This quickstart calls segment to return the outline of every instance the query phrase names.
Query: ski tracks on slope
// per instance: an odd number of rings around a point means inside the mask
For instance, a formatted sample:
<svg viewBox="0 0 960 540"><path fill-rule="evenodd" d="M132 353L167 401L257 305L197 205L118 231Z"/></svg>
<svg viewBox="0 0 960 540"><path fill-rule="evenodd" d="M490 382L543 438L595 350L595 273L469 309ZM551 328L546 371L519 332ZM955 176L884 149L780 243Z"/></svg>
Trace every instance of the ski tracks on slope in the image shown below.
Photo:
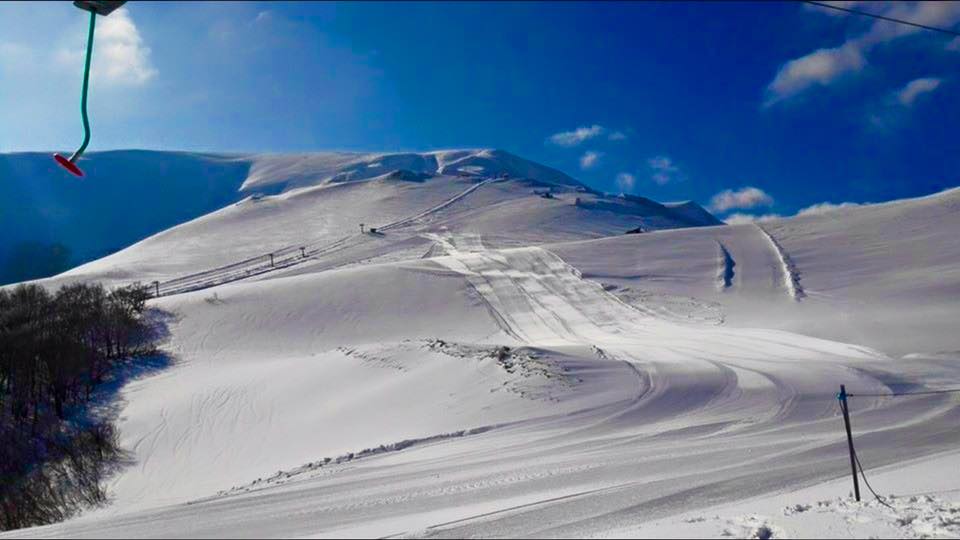
<svg viewBox="0 0 960 540"><path fill-rule="evenodd" d="M734 283L735 271L736 262L725 245L718 239L717 241L718 251L718 262L717 285L719 290L726 290L732 287Z"/></svg>
<svg viewBox="0 0 960 540"><path fill-rule="evenodd" d="M533 247L494 252L486 251L462 252L454 247L455 241L447 241L449 257L436 259L438 263L463 274L472 287L480 294L504 331L530 345L551 347L588 346L603 352L605 357L623 361L638 378L638 388L635 398L618 410L582 428L586 429L611 422L627 426L639 423L652 428L652 424L679 414L720 408L733 414L736 406L726 406L742 395L738 382L741 376L763 377L713 360L708 351L689 349L684 342L668 335L671 329L682 328L682 335L697 332L697 328L668 323L625 304L596 283L583 280L579 272L545 249ZM769 410L784 389L772 384L766 384L763 411ZM760 417L770 416L758 410Z"/></svg>
<svg viewBox="0 0 960 540"><path fill-rule="evenodd" d="M320 243L292 244L273 251L272 254L263 254L245 260L160 282L159 286L162 296L167 296L204 289L288 268L349 247L358 239L364 238L364 234L355 234L342 237L330 243ZM426 217L449 207L487 184L504 181L500 178L489 178L472 185L456 195L415 215L403 218L379 227L380 231L392 230L417 223Z"/></svg>
<svg viewBox="0 0 960 540"><path fill-rule="evenodd" d="M753 223L756 227L765 237L779 260L783 284L789 294L794 300L798 301L805 297L806 295L800 281L800 274L795 264L789 255L778 241L764 228L759 223Z"/></svg>

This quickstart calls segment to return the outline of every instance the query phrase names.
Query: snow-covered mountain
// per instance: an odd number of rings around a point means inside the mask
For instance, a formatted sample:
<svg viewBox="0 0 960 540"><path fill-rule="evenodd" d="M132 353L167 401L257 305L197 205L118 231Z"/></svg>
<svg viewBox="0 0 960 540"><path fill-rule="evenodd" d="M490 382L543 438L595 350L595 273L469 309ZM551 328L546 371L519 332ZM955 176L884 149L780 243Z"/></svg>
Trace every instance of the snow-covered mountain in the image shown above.
<svg viewBox="0 0 960 540"><path fill-rule="evenodd" d="M490 150L425 154L203 158L246 163L239 200L44 283L83 279L162 282L162 295L150 305L166 313L170 365L125 384L116 407L120 436L132 460L109 481L112 504L60 525L17 531L15 536L574 536L635 533L653 519L674 527L698 525L721 503L749 504L758 497L809 509L805 486L829 486L845 498L850 464L836 397L839 383L850 389L857 445L868 473L887 466L909 476L919 461L936 454L942 477L960 481L960 404L949 393L894 397L890 393L954 388L960 380L960 339L952 329L960 312L960 191L754 225L714 226L710 215L692 203L661 204L638 197L611 197L592 192L560 174ZM897 477L885 476L884 493L900 490ZM653 232L622 234L640 225ZM937 531L956 532L940 520Z"/></svg>
<svg viewBox="0 0 960 540"><path fill-rule="evenodd" d="M364 180L374 178L393 171L402 170L433 176L460 176L525 178L548 184L576 187L583 185L560 171L524 159L502 150L492 149L462 150L448 150L419 153L378 153L328 152L291 155L260 155L253 160L249 176L241 187L242 191L260 190L273 192L301 187L309 187L330 183Z"/></svg>
<svg viewBox="0 0 960 540"><path fill-rule="evenodd" d="M83 165L89 176L81 180L65 177L46 153L0 155L0 225L9 239L0 250L0 270L16 245L30 242L59 243L68 247L74 263L92 260L147 238L141 245L97 266L110 265L109 277L164 279L249 258L294 245L320 243L359 229L361 221L375 227L424 212L482 181L497 178L501 183L467 202L474 213L471 222L484 222L479 232L494 233L497 228L518 229L543 228L556 239L585 238L621 233L641 225L654 229L719 223L713 216L641 200L625 200L596 193L561 172L499 150L480 149L411 153L358 153L336 152L284 155L216 155L173 152L117 151L88 154ZM556 199L540 199L533 193L551 190L559 195ZM177 244L175 260L168 260L169 241ZM462 205L447 209L446 215L466 208ZM582 204L576 208L569 206L579 197ZM191 252L190 245L205 247ZM213 236L221 240L208 245Z"/></svg>

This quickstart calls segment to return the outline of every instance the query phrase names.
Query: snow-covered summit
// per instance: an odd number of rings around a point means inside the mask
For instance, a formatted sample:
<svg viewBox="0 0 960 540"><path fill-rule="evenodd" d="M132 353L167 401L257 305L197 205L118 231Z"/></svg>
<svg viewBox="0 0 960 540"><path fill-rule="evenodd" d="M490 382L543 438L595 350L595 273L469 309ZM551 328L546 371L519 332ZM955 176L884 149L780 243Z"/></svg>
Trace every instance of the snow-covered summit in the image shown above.
<svg viewBox="0 0 960 540"><path fill-rule="evenodd" d="M82 274L91 280L169 279L291 247L328 242L359 231L360 222L376 228L414 218L425 232L439 227L485 234L496 246L499 238L511 245L590 238L620 234L639 227L648 230L720 224L712 215L668 207L642 197L614 197L595 192L562 172L497 149L466 149L412 153L321 152L298 154L208 154L133 150L87 153L82 166L89 176L82 181L66 178L45 153L0 154L0 226L9 240L0 247L0 269L16 253L15 246L29 243L62 244L71 254L72 267L123 250L94 264L98 272ZM18 280L0 275L0 283Z"/></svg>
<svg viewBox="0 0 960 540"><path fill-rule="evenodd" d="M548 184L571 186L583 186L578 181L559 171L536 163L499 149L465 149L412 153L321 152L300 154L268 154L251 156L251 172L239 190L246 192L262 191L274 193L281 191L330 183L348 182L372 179L394 170L401 170L436 176L464 176L525 178Z"/></svg>

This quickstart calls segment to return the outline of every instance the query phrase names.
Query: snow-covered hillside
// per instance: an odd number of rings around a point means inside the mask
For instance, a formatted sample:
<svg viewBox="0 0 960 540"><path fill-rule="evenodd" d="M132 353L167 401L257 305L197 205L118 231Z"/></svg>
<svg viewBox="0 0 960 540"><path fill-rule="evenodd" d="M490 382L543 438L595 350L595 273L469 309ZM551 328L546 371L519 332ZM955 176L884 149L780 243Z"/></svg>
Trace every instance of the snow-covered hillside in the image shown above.
<svg viewBox="0 0 960 540"><path fill-rule="evenodd" d="M826 213L764 223L668 232L550 246L559 256L584 272L585 277L608 284L615 295L685 318L721 318L729 324L783 329L849 342L867 344L897 355L920 351L931 353L960 350L954 331L960 292L960 239L952 232L960 229L960 188L927 197L837 210Z"/></svg>
<svg viewBox="0 0 960 540"><path fill-rule="evenodd" d="M617 235L641 226L646 230L719 224L714 217L693 203L665 206L645 198L610 196L594 192L564 174L497 150L467 150L409 154L318 153L305 155L257 156L250 158L250 174L237 188L244 198L218 210L159 233L117 253L67 272L60 280L93 279L119 284L135 280L164 282L254 259L243 268L259 270L270 264L270 253L283 260L324 253L334 246L341 259L393 258L427 254L434 242L425 234L434 231L481 233L494 246L520 245ZM377 235L361 234L360 224L380 230ZM181 284L172 284L166 290L182 290ZM313 256L325 265L330 260Z"/></svg>
<svg viewBox="0 0 960 540"><path fill-rule="evenodd" d="M112 504L62 524L16 532L16 536L126 537L131 536L551 536L643 535L651 523L654 531L699 534L797 530L813 534L837 533L837 528L803 528L777 524L769 509L847 495L850 464L836 397L839 384L864 397L850 398L856 439L866 472L907 463L922 470L931 455L957 469L960 403L952 393L891 397L891 391L960 388L960 339L949 329L960 313L960 242L956 235L960 189L923 198L756 225L695 227L625 235L624 231L710 224L709 216L693 204L662 205L642 198L605 197L561 177L492 169L489 152L411 155L271 158L252 165L246 191L262 193L166 231L52 280L164 281L163 296L150 304L167 315L169 366L127 383L116 406L119 431L131 461L109 481ZM819 508L886 520L873 507L842 502ZM897 493L904 487L887 473L876 478L880 491ZM939 498L924 509L934 517L954 507ZM767 519L747 519L759 496ZM359 222L380 231L360 233ZM275 253L274 267L261 255Z"/></svg>
<svg viewBox="0 0 960 540"><path fill-rule="evenodd" d="M69 263L74 265L98 258L123 248L150 235L215 210L239 199L238 189L249 172L250 162L239 157L175 152L130 151L90 152L81 160L88 177L79 180L68 175L52 159L50 153L0 153L0 228L5 236L0 246L0 285L16 278L10 266L21 261L10 261L18 246L33 244L60 244L70 251Z"/></svg>
<svg viewBox="0 0 960 540"><path fill-rule="evenodd" d="M12 247L24 242L63 243L70 251L74 262L86 262L144 239L134 247L70 273L74 276L114 281L165 280L290 248L312 245L318 248L359 231L360 222L376 228L415 217L418 222L448 220L450 227L477 227L476 232L491 234L529 230L551 240L580 239L620 233L641 226L648 230L719 223L700 208L665 206L646 199L612 197L591 191L566 174L499 150L481 149L407 153L358 153L336 152L278 155L212 155L171 152L117 151L88 154L83 165L89 176L81 180L65 177L45 153L0 155L0 176L5 179L0 188L0 225L8 234L8 241L0 250L0 270ZM498 181L468 199L460 196L478 183ZM525 243L528 239L511 235L504 242ZM554 199L539 198L536 193L556 192ZM468 211L467 224L453 223Z"/></svg>
<svg viewBox="0 0 960 540"><path fill-rule="evenodd" d="M393 171L402 170L433 176L459 176L527 178L543 183L570 186L581 186L579 182L561 172L524 159L502 150L490 149L449 150L420 153L381 153L327 152L292 155L260 155L253 160L249 176L240 189L247 192L259 191L272 192L332 183L371 179Z"/></svg>

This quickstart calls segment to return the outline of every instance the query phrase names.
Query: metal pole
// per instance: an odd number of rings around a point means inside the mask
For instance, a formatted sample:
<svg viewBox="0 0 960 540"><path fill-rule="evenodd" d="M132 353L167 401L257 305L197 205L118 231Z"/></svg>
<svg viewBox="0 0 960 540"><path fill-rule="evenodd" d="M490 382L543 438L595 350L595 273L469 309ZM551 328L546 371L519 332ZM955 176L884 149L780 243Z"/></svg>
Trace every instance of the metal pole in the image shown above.
<svg viewBox="0 0 960 540"><path fill-rule="evenodd" d="M850 460L853 479L855 497L857 502L861 501L860 495L854 447L848 409L847 394L845 389L845 385L841 385L841 389L838 398L841 404L847 437Z"/></svg>
<svg viewBox="0 0 960 540"><path fill-rule="evenodd" d="M81 113L84 130L84 138L82 144L69 159L71 163L75 162L85 150L90 140L90 127L87 112L87 103L88 85L92 54L96 16L95 12L91 10L88 33L86 55L81 97Z"/></svg>

